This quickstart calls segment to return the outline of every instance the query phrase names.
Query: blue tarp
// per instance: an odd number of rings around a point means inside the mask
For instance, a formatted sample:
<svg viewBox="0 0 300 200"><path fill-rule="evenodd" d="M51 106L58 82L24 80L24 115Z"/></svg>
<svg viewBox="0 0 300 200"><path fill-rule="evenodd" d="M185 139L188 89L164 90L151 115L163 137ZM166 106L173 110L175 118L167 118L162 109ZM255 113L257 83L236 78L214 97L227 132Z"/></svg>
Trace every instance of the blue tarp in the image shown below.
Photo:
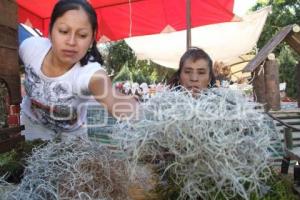
<svg viewBox="0 0 300 200"><path fill-rule="evenodd" d="M18 26L18 43L21 44L23 40L24 40L29 37L36 36L40 36L38 32L33 29L29 27L25 27L24 25L20 24ZM29 31L29 29L32 29L32 31Z"/></svg>

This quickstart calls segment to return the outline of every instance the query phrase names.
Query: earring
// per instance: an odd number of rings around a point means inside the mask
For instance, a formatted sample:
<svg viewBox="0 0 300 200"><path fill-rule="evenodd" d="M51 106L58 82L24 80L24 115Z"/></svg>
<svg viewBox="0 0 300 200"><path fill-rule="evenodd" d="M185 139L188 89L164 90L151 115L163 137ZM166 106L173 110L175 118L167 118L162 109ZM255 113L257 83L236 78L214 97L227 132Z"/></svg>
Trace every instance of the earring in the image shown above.
<svg viewBox="0 0 300 200"><path fill-rule="evenodd" d="M91 44L87 51L89 53L92 51L93 45Z"/></svg>
<svg viewBox="0 0 300 200"><path fill-rule="evenodd" d="M89 54L92 50L92 49L91 46L87 51Z"/></svg>

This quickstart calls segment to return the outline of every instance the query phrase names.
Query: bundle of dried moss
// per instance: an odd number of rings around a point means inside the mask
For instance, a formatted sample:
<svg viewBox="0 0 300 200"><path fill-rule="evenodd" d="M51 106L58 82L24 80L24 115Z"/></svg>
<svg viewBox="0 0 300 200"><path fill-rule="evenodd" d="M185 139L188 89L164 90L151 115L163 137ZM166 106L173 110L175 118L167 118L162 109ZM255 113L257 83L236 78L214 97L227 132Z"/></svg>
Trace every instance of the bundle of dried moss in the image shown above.
<svg viewBox="0 0 300 200"><path fill-rule="evenodd" d="M266 188L264 183L270 175L270 170L268 161L273 150L272 139L278 139L276 132L269 126L269 122L258 104L249 101L238 92L226 89L214 89L204 92L194 99L187 91L166 91L155 96L141 105L140 120L123 122L116 125L115 136L120 142L121 147L126 151L131 159L131 173L135 174L135 165L146 160L155 160L162 168L162 180L164 175L168 174L168 178L172 180L180 189L179 199L214 199L221 196L227 199L239 196L244 199L249 199L251 194L256 193L260 195L264 193Z"/></svg>
<svg viewBox="0 0 300 200"><path fill-rule="evenodd" d="M44 199L50 200L55 199L59 200L68 199L95 199L118 200L124 200L129 199L128 194L128 177L126 173L126 166L124 161L115 158L108 149L90 141L76 140L67 142L51 143L44 147L35 150L33 154L28 160L28 164L25 170L24 177L16 189L12 191L8 191L4 194L7 199L37 200Z"/></svg>

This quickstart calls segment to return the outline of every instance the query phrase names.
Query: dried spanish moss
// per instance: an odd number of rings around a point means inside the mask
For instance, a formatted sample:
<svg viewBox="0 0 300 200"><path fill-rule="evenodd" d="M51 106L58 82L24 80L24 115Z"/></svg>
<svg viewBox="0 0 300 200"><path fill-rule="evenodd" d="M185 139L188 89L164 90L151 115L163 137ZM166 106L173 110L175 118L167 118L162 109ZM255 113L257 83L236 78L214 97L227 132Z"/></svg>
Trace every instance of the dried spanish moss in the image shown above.
<svg viewBox="0 0 300 200"><path fill-rule="evenodd" d="M70 141L55 143L50 143L45 147L35 150L33 154L28 160L28 165L25 170L24 178L15 190L6 191L6 199L31 200L67 200L74 199L78 200L85 199L125 200L129 199L128 194L128 177L126 173L126 169L125 162L114 157L107 148L103 147L98 144L87 141L79 140Z"/></svg>
<svg viewBox="0 0 300 200"><path fill-rule="evenodd" d="M6 178L7 177L3 176L1 177L0 178L0 200L4 200L8 199L8 194L16 189L16 186L10 183L9 183L5 180Z"/></svg>
<svg viewBox="0 0 300 200"><path fill-rule="evenodd" d="M266 118L260 105L249 101L239 92L227 89L213 89L201 93L198 97L194 97L186 91L179 90L167 91L158 94L141 105L140 121L133 121L121 122L116 125L115 136L120 142L122 147L131 159L131 173L135 174L135 166L140 162L147 162L151 160L162 167L163 172L160 176L163 180L165 175L170 173L176 184L181 187L179 199L214 199L220 197L227 199L236 198L249 199L252 192L262 196L266 189L264 182L270 175L270 155L276 151L272 148L272 141L278 138L277 133L270 127L270 121Z"/></svg>

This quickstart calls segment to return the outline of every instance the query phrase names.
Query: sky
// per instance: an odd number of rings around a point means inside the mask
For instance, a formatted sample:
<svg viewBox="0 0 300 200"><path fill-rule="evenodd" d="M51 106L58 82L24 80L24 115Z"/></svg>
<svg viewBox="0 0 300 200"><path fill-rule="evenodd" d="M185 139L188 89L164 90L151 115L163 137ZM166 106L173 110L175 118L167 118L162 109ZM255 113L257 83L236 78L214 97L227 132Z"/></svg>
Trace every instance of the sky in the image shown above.
<svg viewBox="0 0 300 200"><path fill-rule="evenodd" d="M258 0L235 0L234 9L234 13L239 16L242 16L246 14L249 9L253 6L254 6L257 1Z"/></svg>

